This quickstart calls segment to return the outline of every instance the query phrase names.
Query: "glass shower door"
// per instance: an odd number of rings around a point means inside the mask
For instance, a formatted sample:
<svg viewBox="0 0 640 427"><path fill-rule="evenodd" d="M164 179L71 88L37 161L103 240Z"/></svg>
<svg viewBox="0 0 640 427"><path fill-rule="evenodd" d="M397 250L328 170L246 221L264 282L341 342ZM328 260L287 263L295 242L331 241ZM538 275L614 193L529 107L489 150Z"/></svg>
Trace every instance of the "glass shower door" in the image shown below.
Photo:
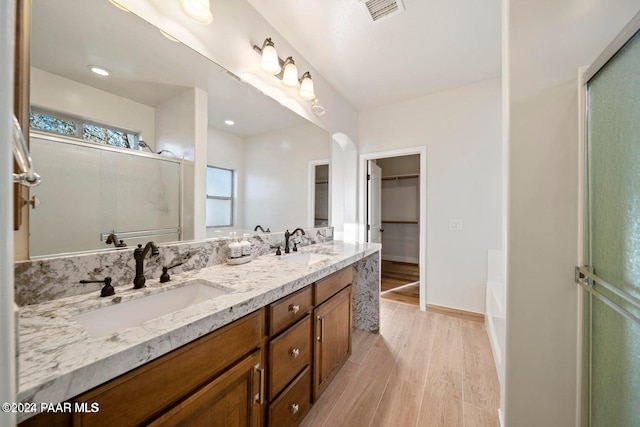
<svg viewBox="0 0 640 427"><path fill-rule="evenodd" d="M590 267L580 269L584 288L583 392L583 427L640 427L640 34L636 33L587 84L587 185L585 245L585 264Z"/></svg>

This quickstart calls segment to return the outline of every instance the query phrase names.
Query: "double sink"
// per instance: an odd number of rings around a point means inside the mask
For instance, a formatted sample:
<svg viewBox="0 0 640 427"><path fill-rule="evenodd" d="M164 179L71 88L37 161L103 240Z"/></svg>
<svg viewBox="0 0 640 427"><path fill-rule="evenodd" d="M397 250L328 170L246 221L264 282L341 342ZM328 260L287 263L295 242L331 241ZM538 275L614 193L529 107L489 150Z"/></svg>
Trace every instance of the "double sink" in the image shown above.
<svg viewBox="0 0 640 427"><path fill-rule="evenodd" d="M214 286L210 283L201 279L194 279L179 287L163 291L124 302L73 315L73 319L92 337L102 337L165 315L184 309L202 302L230 294L233 291ZM280 260L292 265L303 266L309 266L321 261L328 259L330 255L307 252L283 256Z"/></svg>

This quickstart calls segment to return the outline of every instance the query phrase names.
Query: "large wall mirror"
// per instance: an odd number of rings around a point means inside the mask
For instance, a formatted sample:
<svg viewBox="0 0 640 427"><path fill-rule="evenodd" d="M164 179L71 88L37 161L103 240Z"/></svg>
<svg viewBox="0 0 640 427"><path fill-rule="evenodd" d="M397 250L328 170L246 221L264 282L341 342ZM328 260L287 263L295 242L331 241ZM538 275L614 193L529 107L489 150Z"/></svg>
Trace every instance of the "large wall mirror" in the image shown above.
<svg viewBox="0 0 640 427"><path fill-rule="evenodd" d="M29 214L29 250L31 258L73 252L113 248L105 243L112 231L129 246L148 240L163 242L188 239L205 234L194 232L194 218L206 210L207 237L226 236L230 230L252 230L258 225L274 231L314 225L313 204L308 202L314 194L308 165L329 157L329 134L261 93L232 74L131 13L117 8L107 0L32 0L31 68L32 156L44 182L29 194L39 199L40 205ZM95 75L89 68L96 65L109 71L109 76ZM193 166L205 161L208 168Z"/></svg>

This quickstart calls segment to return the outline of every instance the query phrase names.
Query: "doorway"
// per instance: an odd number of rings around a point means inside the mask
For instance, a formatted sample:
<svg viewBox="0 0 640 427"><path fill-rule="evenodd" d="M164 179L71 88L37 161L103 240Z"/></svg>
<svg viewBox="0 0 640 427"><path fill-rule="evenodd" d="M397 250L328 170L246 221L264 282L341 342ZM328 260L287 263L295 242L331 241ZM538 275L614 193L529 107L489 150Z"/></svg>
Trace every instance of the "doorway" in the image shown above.
<svg viewBox="0 0 640 427"><path fill-rule="evenodd" d="M426 215L424 166L426 162L421 151L379 153L362 157L365 174L365 215L366 241L382 243L381 260L381 297L393 300L424 307L426 287L422 278L426 277L424 266L424 254Z"/></svg>
<svg viewBox="0 0 640 427"><path fill-rule="evenodd" d="M330 169L328 160L325 159L321 160L309 161L309 186L308 209L308 223L309 227L327 227L331 224L330 219L330 214L331 210L330 205L329 183Z"/></svg>

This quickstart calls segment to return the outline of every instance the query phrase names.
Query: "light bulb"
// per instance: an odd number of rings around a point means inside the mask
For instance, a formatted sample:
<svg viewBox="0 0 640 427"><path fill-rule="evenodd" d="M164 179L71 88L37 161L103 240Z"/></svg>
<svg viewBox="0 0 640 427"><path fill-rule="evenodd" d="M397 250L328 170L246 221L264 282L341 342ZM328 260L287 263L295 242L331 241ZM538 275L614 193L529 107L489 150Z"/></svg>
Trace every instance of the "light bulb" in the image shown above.
<svg viewBox="0 0 640 427"><path fill-rule="evenodd" d="M197 22L201 24L210 24L213 19L210 9L209 0L180 0L180 6L183 12L192 19Z"/></svg>
<svg viewBox="0 0 640 427"><path fill-rule="evenodd" d="M294 61L293 61L292 57L288 57L285 61L284 70L282 80L282 84L289 87L298 87L300 83L298 79L298 71Z"/></svg>
<svg viewBox="0 0 640 427"><path fill-rule="evenodd" d="M262 70L271 74L276 74L280 73L281 69L277 52L271 39L267 38L264 43L262 50L262 55L261 66Z"/></svg>
<svg viewBox="0 0 640 427"><path fill-rule="evenodd" d="M315 97L313 82L310 74L308 71L303 74L299 91L299 96L306 100L313 100Z"/></svg>

